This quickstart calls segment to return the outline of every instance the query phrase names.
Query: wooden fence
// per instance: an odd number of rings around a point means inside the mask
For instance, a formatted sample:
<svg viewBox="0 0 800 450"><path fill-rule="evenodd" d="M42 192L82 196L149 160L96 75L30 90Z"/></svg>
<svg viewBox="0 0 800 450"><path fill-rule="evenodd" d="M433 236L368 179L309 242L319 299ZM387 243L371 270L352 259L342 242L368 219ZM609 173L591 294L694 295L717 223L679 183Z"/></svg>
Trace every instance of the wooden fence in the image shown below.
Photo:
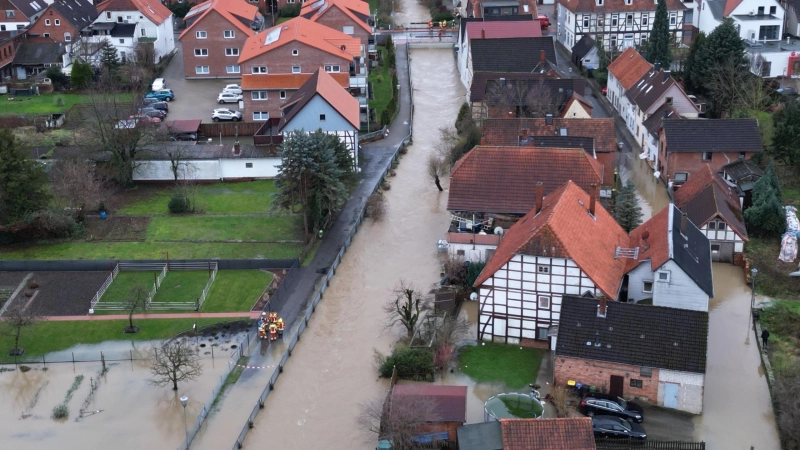
<svg viewBox="0 0 800 450"><path fill-rule="evenodd" d="M207 137L219 137L221 133L224 137L237 136L253 136L263 124L259 122L242 123L244 122L227 122L219 123L201 123L199 130L201 134Z"/></svg>
<svg viewBox="0 0 800 450"><path fill-rule="evenodd" d="M596 445L597 450L705 450L705 442L662 441L646 441L597 438Z"/></svg>

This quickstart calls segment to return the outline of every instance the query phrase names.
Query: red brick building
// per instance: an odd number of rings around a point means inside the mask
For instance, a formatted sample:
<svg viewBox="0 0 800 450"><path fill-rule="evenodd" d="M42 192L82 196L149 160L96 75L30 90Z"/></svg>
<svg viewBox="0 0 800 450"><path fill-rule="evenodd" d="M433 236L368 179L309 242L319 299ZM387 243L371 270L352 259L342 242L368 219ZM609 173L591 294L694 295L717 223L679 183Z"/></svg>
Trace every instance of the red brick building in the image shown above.
<svg viewBox="0 0 800 450"><path fill-rule="evenodd" d="M242 112L244 121L255 121L281 117L281 108L287 101L313 74L307 73L297 74L243 74L241 83L244 106ZM342 88L349 89L349 76L345 73L333 73L332 76Z"/></svg>
<svg viewBox="0 0 800 450"><path fill-rule="evenodd" d="M80 36L80 32L94 21L98 14L96 7L88 0L58 0L47 7L42 16L28 29L28 43L48 43L52 42L67 43L71 42Z"/></svg>
<svg viewBox="0 0 800 450"><path fill-rule="evenodd" d="M657 168L662 180L667 183L681 184L708 163L713 173L723 173L722 167L734 161L751 159L755 154L763 151L763 145L757 119L752 118L740 119L689 120L669 119L663 120L663 129L659 137Z"/></svg>
<svg viewBox="0 0 800 450"><path fill-rule="evenodd" d="M702 412L708 336L708 312L609 301L565 295L561 305L561 316L554 356L554 380L556 385L565 386L569 380L595 387L601 392L627 398L643 398L659 405L698 414Z"/></svg>
<svg viewBox="0 0 800 450"><path fill-rule="evenodd" d="M300 16L352 36L359 38L362 45L367 45L373 29L369 23L370 12L368 3L362 0L318 0L313 2L309 1L305 2L301 11Z"/></svg>
<svg viewBox="0 0 800 450"><path fill-rule="evenodd" d="M184 19L188 25L179 38L183 46L185 78L239 78L243 72L238 62L245 42L264 27L264 17L259 13L257 4L248 3L244 0L211 0L194 6Z"/></svg>
<svg viewBox="0 0 800 450"><path fill-rule="evenodd" d="M515 450L596 450L595 438L593 432L591 419L587 417L573 417L569 418L508 419L466 425L458 428L459 450L483 450L492 449Z"/></svg>

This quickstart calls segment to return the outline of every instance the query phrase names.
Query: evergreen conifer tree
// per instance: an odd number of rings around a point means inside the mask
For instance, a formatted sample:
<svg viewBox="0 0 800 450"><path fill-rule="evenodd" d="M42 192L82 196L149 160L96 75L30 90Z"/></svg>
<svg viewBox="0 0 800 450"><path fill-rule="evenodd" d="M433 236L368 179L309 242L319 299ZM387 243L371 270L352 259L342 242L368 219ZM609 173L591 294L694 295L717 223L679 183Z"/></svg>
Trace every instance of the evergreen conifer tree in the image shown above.
<svg viewBox="0 0 800 450"><path fill-rule="evenodd" d="M641 208L638 204L636 196L636 189L633 181L628 181L619 191L616 196L613 211L613 216L623 229L628 233L637 227L642 223L642 212Z"/></svg>
<svg viewBox="0 0 800 450"><path fill-rule="evenodd" d="M669 20L666 3L666 0L658 0L655 16L649 42L649 51L647 56L647 60L652 63L661 63L664 70L670 70L672 59L670 44Z"/></svg>

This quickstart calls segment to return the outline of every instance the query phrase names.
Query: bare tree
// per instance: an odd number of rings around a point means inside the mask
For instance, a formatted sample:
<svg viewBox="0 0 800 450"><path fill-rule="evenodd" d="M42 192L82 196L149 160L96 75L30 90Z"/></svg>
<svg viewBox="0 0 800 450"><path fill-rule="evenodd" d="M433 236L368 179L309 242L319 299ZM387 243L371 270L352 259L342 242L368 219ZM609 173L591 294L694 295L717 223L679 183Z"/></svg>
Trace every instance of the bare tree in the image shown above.
<svg viewBox="0 0 800 450"><path fill-rule="evenodd" d="M21 356L25 349L19 347L19 342L25 330L31 327L36 323L42 319L34 314L30 309L26 309L24 304L23 306L18 299L17 304L8 307L0 320L2 335L13 338L14 342L14 348L9 352L9 356Z"/></svg>
<svg viewBox="0 0 800 450"><path fill-rule="evenodd" d="M411 339L422 311L428 309L429 303L414 287L401 280L399 286L393 292L395 298L384 304L384 310L387 315L387 327L391 327L396 323L400 323L406 329L408 338Z"/></svg>
<svg viewBox="0 0 800 450"><path fill-rule="evenodd" d="M157 352L156 357L151 367L151 373L153 377L149 382L153 385L161 387L171 384L173 390L178 390L178 382L193 380L202 374L202 366L196 353L189 346L185 340L181 339L177 339L170 342L162 344Z"/></svg>
<svg viewBox="0 0 800 450"><path fill-rule="evenodd" d="M164 151L170 161L170 169L173 174L174 180L177 184L182 174L185 179L187 176L187 172L189 169L190 164L188 160L191 154L190 150L188 146L178 144L178 145L167 146Z"/></svg>
<svg viewBox="0 0 800 450"><path fill-rule="evenodd" d="M795 360L793 363L776 365L772 365L776 370L775 384L773 392L773 398L776 404L778 426L786 449L795 449L800 448L800 362Z"/></svg>
<svg viewBox="0 0 800 450"><path fill-rule="evenodd" d="M545 84L543 78L529 87L524 99L522 106L522 117L526 117L539 118L544 117L548 114L558 115L561 101L561 97L557 94Z"/></svg>
<svg viewBox="0 0 800 450"><path fill-rule="evenodd" d="M394 448L400 450L414 450L428 448L425 444L415 442L414 438L425 432L426 423L438 421L439 417L436 411L435 401L430 397L419 395L410 395L408 396L398 396L392 399L381 396L362 404L358 420L362 429L372 435L377 435L378 439L390 440Z"/></svg>
<svg viewBox="0 0 800 450"><path fill-rule="evenodd" d="M93 164L85 161L75 160L61 160L54 167L53 185L56 196L63 201L65 207L70 208L79 220L83 220L86 210L96 207L104 200L105 194L102 184L95 176Z"/></svg>
<svg viewBox="0 0 800 450"><path fill-rule="evenodd" d="M440 192L443 191L440 181L440 177L445 177L448 173L448 169L442 158L434 154L430 154L427 160L426 167L428 175L433 179L436 186Z"/></svg>
<svg viewBox="0 0 800 450"><path fill-rule="evenodd" d="M547 114L558 114L561 101L561 97L546 85L544 79L537 80L509 80L503 83L493 83L487 90L484 101L489 107L489 116L503 115L511 113L518 117L543 117ZM495 112L491 112L493 107Z"/></svg>
<svg viewBox="0 0 800 450"><path fill-rule="evenodd" d="M442 369L450 368L456 359L456 350L458 343L467 336L471 328L471 324L467 319L447 316L437 322L436 332L433 344L434 346L434 357L436 366Z"/></svg>
<svg viewBox="0 0 800 450"><path fill-rule="evenodd" d="M553 386L550 392L550 400L556 410L557 418L563 418L567 417L567 409L568 393L566 389L562 386Z"/></svg>
<svg viewBox="0 0 800 450"><path fill-rule="evenodd" d="M128 310L129 326L125 328L124 333L134 333L138 332L139 328L138 326L134 326L132 319L135 311L145 309L147 300L149 293L146 289L141 286L134 286L130 291L128 298Z"/></svg>
<svg viewBox="0 0 800 450"><path fill-rule="evenodd" d="M752 74L736 61L731 60L716 65L711 68L707 85L715 104L719 105L719 113L725 113L729 116L739 111L760 110L764 108L771 102L770 89L765 86L762 79ZM761 64L755 61L754 64Z"/></svg>

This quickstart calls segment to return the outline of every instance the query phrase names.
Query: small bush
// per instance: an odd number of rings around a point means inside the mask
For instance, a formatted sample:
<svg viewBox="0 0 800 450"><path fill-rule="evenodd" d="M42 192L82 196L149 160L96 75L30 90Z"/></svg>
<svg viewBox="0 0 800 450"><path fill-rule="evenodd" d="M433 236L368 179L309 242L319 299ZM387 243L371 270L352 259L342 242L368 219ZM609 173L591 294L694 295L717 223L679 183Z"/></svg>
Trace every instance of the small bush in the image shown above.
<svg viewBox="0 0 800 450"><path fill-rule="evenodd" d="M401 146L399 150L399 153L402 155L404 155L408 153L408 148L405 146Z"/></svg>
<svg viewBox="0 0 800 450"><path fill-rule="evenodd" d="M39 287L39 283L34 279L30 279L27 285L27 287L30 289L36 289Z"/></svg>
<svg viewBox="0 0 800 450"><path fill-rule="evenodd" d="M433 358L433 354L429 351L423 349L411 348L396 349L390 356L384 358L380 365L379 371L381 376L387 378L392 376L393 367L397 368L399 378L408 379L424 379L433 374L435 368Z"/></svg>
<svg viewBox="0 0 800 450"><path fill-rule="evenodd" d="M382 83L383 81L383 76L381 75L377 75L376 78L376 82L378 83Z"/></svg>
<svg viewBox="0 0 800 450"><path fill-rule="evenodd" d="M381 188L383 191L387 191L391 189L391 187L390 183L386 182L384 182L381 184Z"/></svg>
<svg viewBox="0 0 800 450"><path fill-rule="evenodd" d="M301 8L300 2L295 4L290 4L279 10L279 17L295 17L299 16Z"/></svg>
<svg viewBox="0 0 800 450"><path fill-rule="evenodd" d="M366 216L372 219L379 221L384 217L386 212L388 208L388 202L385 196L380 193L373 193L369 198L365 207L365 212Z"/></svg>
<svg viewBox="0 0 800 450"><path fill-rule="evenodd" d="M382 110L381 114L380 121L382 125L386 126L390 125L391 121L391 114L388 108L388 106L386 109Z"/></svg>
<svg viewBox="0 0 800 450"><path fill-rule="evenodd" d="M0 227L0 233L10 235L13 241L22 241L36 239L55 239L71 237L78 235L82 232L82 228L74 219L71 215L66 213L62 210L54 208L47 208L29 214L22 220L11 224L6 227Z"/></svg>
<svg viewBox="0 0 800 450"><path fill-rule="evenodd" d="M64 404L60 404L56 406L55 406L52 411L52 418L55 419L64 419L68 417L68 409L66 405Z"/></svg>
<svg viewBox="0 0 800 450"><path fill-rule="evenodd" d="M27 289L25 290L24 291L24 295L29 298L33 296L34 292L31 290Z"/></svg>
<svg viewBox="0 0 800 450"><path fill-rule="evenodd" d="M608 74L607 71L602 71L597 70L593 71L593 78L598 82L598 84L602 87L606 87L607 85Z"/></svg>
<svg viewBox="0 0 800 450"><path fill-rule="evenodd" d="M189 205L187 201L183 196L176 194L170 200L168 204L168 208L171 213L176 214L186 213L189 209Z"/></svg>

